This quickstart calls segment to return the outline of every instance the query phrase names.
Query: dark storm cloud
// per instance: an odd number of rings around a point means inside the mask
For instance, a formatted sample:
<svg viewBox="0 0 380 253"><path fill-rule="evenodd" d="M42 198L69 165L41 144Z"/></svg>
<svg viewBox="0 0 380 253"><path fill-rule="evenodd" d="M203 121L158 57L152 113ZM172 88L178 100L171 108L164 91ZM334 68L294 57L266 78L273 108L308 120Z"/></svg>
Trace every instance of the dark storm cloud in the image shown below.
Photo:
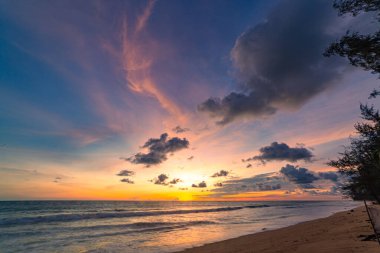
<svg viewBox="0 0 380 253"><path fill-rule="evenodd" d="M115 175L120 176L132 176L136 173L134 171L126 170L122 170L117 174Z"/></svg>
<svg viewBox="0 0 380 253"><path fill-rule="evenodd" d="M226 124L241 116L259 117L271 115L284 108L292 109L299 108L314 96L332 86L341 75L339 71L341 60L324 58L323 53L328 44L335 39L327 30L335 21L335 14L330 1L307 1L299 0L297 1L283 1L274 9L265 22L259 24L243 33L236 41L231 53L232 58L237 70L237 75L241 84L240 91L231 93L223 98L210 98L198 106L199 111L207 112L213 117L220 119L219 124Z"/></svg>
<svg viewBox="0 0 380 253"><path fill-rule="evenodd" d="M174 131L176 133L181 133L186 132L191 130L188 128L183 128L179 126L177 126L171 130Z"/></svg>
<svg viewBox="0 0 380 253"><path fill-rule="evenodd" d="M141 148L146 148L150 151L147 153L143 153L139 152L133 156L126 159L132 163L139 164L143 164L147 166L159 164L166 160L167 160L167 154L175 152L189 147L189 141L185 138L181 139L177 137L175 137L168 139L168 134L164 133L158 139L154 138L150 138Z"/></svg>
<svg viewBox="0 0 380 253"><path fill-rule="evenodd" d="M133 181L128 178L124 178L119 181L130 184L134 184L134 181Z"/></svg>
<svg viewBox="0 0 380 253"><path fill-rule="evenodd" d="M192 187L195 188L206 188L207 186L206 182L204 181L201 182L197 184L192 184Z"/></svg>
<svg viewBox="0 0 380 253"><path fill-rule="evenodd" d="M286 161L295 162L299 160L302 160L310 162L313 155L310 150L303 147L290 147L285 143L273 142L271 145L260 148L260 155L249 158L243 161L248 161L257 160L263 163L270 161Z"/></svg>
<svg viewBox="0 0 380 253"><path fill-rule="evenodd" d="M224 170L220 170L219 172L214 173L211 177L215 178L216 177L225 177L229 175L229 171Z"/></svg>
<svg viewBox="0 0 380 253"><path fill-rule="evenodd" d="M334 182L338 182L337 181L339 177L337 173L333 172L321 172L319 173L318 174L318 175L320 178L330 180Z"/></svg>
<svg viewBox="0 0 380 253"><path fill-rule="evenodd" d="M286 176L289 180L297 184L304 184L307 186L308 185L319 179L314 174L307 169L305 168L299 168L295 166L287 164L286 166L281 168L280 173L281 173Z"/></svg>

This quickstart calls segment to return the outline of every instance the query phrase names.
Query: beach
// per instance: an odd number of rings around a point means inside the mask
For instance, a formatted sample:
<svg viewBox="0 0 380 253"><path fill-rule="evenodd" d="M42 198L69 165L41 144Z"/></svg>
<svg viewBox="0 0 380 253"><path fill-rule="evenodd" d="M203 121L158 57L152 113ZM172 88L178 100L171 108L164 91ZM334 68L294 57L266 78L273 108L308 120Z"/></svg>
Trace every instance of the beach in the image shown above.
<svg viewBox="0 0 380 253"><path fill-rule="evenodd" d="M181 253L227 253L238 252L245 253L252 252L269 253L280 252L285 253L289 252L326 253L340 253L355 252L371 253L380 252L380 245L375 241L361 241L367 236L373 234L372 228L368 220L368 217L364 206L347 211L339 212L328 217L305 222L283 228L243 236L236 238L210 244L181 251Z"/></svg>

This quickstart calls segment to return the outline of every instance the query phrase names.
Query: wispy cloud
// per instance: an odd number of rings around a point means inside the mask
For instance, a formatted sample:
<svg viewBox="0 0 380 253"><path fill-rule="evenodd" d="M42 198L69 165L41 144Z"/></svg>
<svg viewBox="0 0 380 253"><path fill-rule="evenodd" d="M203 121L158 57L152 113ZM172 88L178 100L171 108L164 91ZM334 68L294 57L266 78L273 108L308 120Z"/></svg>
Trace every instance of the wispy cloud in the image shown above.
<svg viewBox="0 0 380 253"><path fill-rule="evenodd" d="M163 108L176 117L181 123L185 118L183 113L180 109L158 86L151 74L151 70L155 57L155 52L154 51L156 47L153 39L146 36L143 32L148 23L150 17L154 9L155 1L149 1L148 4L141 15L137 19L135 27L132 27L132 31L130 31L126 20L124 22L122 36L123 43L122 48L122 58L126 81L129 89L135 92L147 95L155 98Z"/></svg>
<svg viewBox="0 0 380 253"><path fill-rule="evenodd" d="M150 0L144 10L142 14L142 15L139 16L137 20L137 24L135 30L136 33L139 33L146 25L150 16L151 16L156 0Z"/></svg>

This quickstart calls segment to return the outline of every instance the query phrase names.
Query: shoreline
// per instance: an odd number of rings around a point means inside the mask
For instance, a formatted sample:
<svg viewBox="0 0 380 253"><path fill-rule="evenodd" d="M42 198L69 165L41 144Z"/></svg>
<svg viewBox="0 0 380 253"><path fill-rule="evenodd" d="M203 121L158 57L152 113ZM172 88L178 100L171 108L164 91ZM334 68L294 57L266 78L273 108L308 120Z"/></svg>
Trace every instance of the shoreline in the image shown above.
<svg viewBox="0 0 380 253"><path fill-rule="evenodd" d="M338 212L327 217L303 222L297 224L282 228L255 233L191 248L175 252L178 253L230 253L237 252L246 253L257 252L270 253L279 252L286 253L297 252L318 253L322 252L327 253L333 252L338 253L356 252L361 253L380 253L380 245L375 241L361 241L367 236L373 234L364 205L350 210Z"/></svg>

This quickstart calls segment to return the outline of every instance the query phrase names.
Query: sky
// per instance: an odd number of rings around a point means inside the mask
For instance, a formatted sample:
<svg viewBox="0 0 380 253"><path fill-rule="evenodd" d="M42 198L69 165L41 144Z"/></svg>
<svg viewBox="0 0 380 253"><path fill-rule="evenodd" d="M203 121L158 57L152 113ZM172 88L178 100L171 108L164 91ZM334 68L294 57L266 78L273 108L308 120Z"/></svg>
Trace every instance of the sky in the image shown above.
<svg viewBox="0 0 380 253"><path fill-rule="evenodd" d="M367 32L375 27L374 17L369 14L356 16L338 16L330 1L272 0L202 1L198 0L118 1L95 0L91 1L0 0L0 200L40 199L137 200L337 200L342 198L339 188L345 180L325 163L336 158L355 134L354 124L360 120L359 103L376 103L368 99L369 93L380 85L377 76L350 65L343 57L323 57L324 50L348 30Z"/></svg>

